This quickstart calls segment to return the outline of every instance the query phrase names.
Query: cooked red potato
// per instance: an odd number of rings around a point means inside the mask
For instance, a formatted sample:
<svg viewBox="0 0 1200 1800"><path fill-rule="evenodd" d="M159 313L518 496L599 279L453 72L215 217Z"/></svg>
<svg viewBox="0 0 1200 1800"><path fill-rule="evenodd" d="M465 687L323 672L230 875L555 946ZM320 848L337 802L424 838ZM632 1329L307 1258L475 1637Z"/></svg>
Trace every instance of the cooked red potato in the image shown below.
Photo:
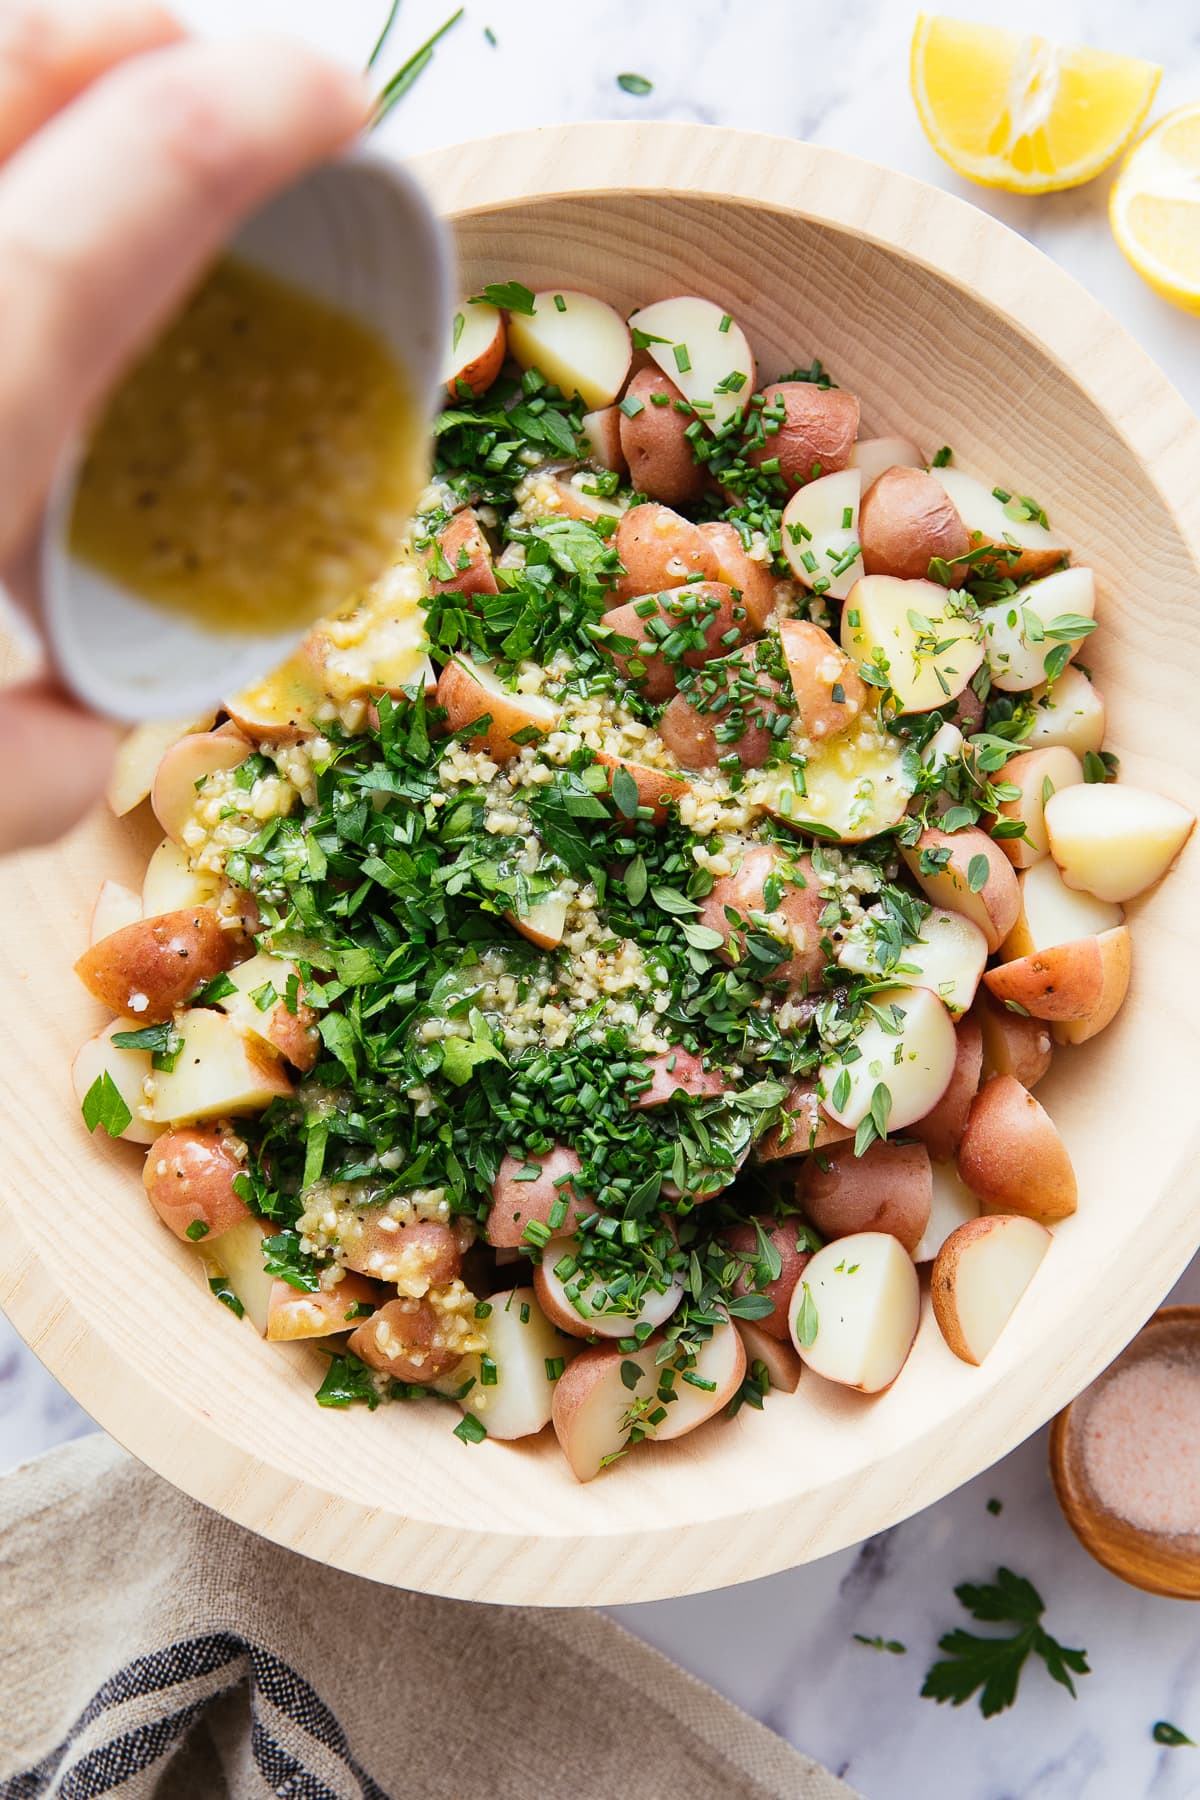
<svg viewBox="0 0 1200 1800"><path fill-rule="evenodd" d="M701 903L699 923L722 934L726 947L719 953L724 961L739 962L744 954L745 928L729 919L730 909L743 920L770 919L767 928L791 954L769 971L768 978L802 990L819 986L821 972L827 960L819 918L825 904L820 895L820 884L806 855L791 860L773 846L759 845L747 849L734 873L717 878L709 895ZM768 916L764 909L764 885L773 874L781 881L783 891L776 910ZM788 870L792 868L798 880L789 879Z"/></svg>
<svg viewBox="0 0 1200 1800"><path fill-rule="evenodd" d="M92 945L77 961L74 968L90 993L113 1011L132 1016L142 1025L165 1022L198 988L232 966L241 948L238 935L225 929L212 907L194 907L129 925Z"/></svg>
<svg viewBox="0 0 1200 1800"><path fill-rule="evenodd" d="M560 1333L542 1314L531 1286L520 1286L491 1296L491 1311L480 1327L487 1340L486 1355L491 1365L486 1383L482 1378L483 1368L477 1356L470 1359L468 1366L475 1374L474 1382L459 1403L465 1413L472 1414L485 1425L489 1438L508 1441L534 1435L550 1424L559 1369L571 1362L580 1349L579 1340Z"/></svg>
<svg viewBox="0 0 1200 1800"><path fill-rule="evenodd" d="M93 946L104 938L140 921L143 915L141 897L131 889L113 880L104 880L98 891L89 922L89 945Z"/></svg>
<svg viewBox="0 0 1200 1800"><path fill-rule="evenodd" d="M763 1332L777 1340L786 1341L789 1337L789 1300L811 1257L807 1236L800 1221L793 1217L777 1221L765 1215L756 1224L778 1255L781 1265L780 1275L759 1288L754 1281L754 1263L748 1264L734 1282L733 1291L738 1297L758 1292L773 1303L774 1311L756 1322ZM741 1259L759 1257L759 1235L754 1221L731 1225L721 1231L721 1242Z"/></svg>
<svg viewBox="0 0 1200 1800"><path fill-rule="evenodd" d="M983 979L992 995L1003 1004L1018 1006L1035 1018L1059 1022L1076 1021L1089 1027L1077 1038L1064 1041L1083 1041L1110 1022L1124 1000L1130 978L1131 942L1127 926L1119 926L1097 936L1074 940L989 969Z"/></svg>
<svg viewBox="0 0 1200 1800"><path fill-rule="evenodd" d="M1035 688L1045 682L1047 659L1066 642L1073 657L1089 631L1095 608L1095 588L1092 570L1074 566L1022 586L1018 595L982 608L978 619L993 686L1004 691L1015 692Z"/></svg>
<svg viewBox="0 0 1200 1800"><path fill-rule="evenodd" d="M233 991L221 996L218 1003L245 1035L257 1039L305 1073L315 1064L321 1046L312 1009L304 1003L298 970L294 962L260 951L228 972ZM295 1011L287 1004L291 994Z"/></svg>
<svg viewBox="0 0 1200 1800"><path fill-rule="evenodd" d="M764 405L759 416L764 423L765 441L747 451L747 459L758 466L778 463L778 475L789 491L848 468L859 429L859 399L842 389L824 388L809 382L787 381L770 384L762 390Z"/></svg>
<svg viewBox="0 0 1200 1800"><path fill-rule="evenodd" d="M523 915L507 910L503 916L521 935L542 949L551 950L560 944L565 931L568 901L562 893L554 893L533 901Z"/></svg>
<svg viewBox="0 0 1200 1800"><path fill-rule="evenodd" d="M1066 886L1054 861L1047 857L1024 871L1019 880L1020 911L1001 948L1001 956L1006 962L1082 938L1098 935L1121 925L1124 916L1120 906Z"/></svg>
<svg viewBox="0 0 1200 1800"><path fill-rule="evenodd" d="M666 1104L681 1094L693 1098L717 1097L727 1091L727 1082L719 1070L706 1068L702 1059L679 1045L666 1052L645 1056L643 1060L650 1073L650 1083L632 1104L634 1110L651 1110Z"/></svg>
<svg viewBox="0 0 1200 1800"><path fill-rule="evenodd" d="M532 314L510 313L508 324L508 349L523 369L535 368L568 398L578 396L589 410L610 405L621 391L629 370L632 348L629 330L617 312L608 304L590 295L565 288L535 295Z"/></svg>
<svg viewBox="0 0 1200 1800"><path fill-rule="evenodd" d="M686 432L694 416L674 382L653 366L636 372L619 407L619 448L635 491L673 507L695 503L705 490L705 471L695 460Z"/></svg>
<svg viewBox="0 0 1200 1800"><path fill-rule="evenodd" d="M399 1218L385 1206L365 1206L344 1221L339 1219L338 1259L348 1269L396 1287L406 1297L422 1298L431 1287L444 1287L460 1275L462 1264L461 1238L454 1228L438 1221Z"/></svg>
<svg viewBox="0 0 1200 1800"><path fill-rule="evenodd" d="M225 725L212 732L190 734L180 739L164 754L154 777L151 793L151 806L164 832L177 842L182 842L183 829L195 808L199 786L211 775L236 768L251 754L252 746L233 725Z"/></svg>
<svg viewBox="0 0 1200 1800"><path fill-rule="evenodd" d="M958 1358L973 1365L981 1364L996 1342L1049 1249L1053 1238L1045 1226L1028 1217L993 1215L969 1221L953 1232L937 1255L931 1275L931 1297L935 1319L949 1348Z"/></svg>
<svg viewBox="0 0 1200 1800"><path fill-rule="evenodd" d="M664 1277L662 1287L647 1285L636 1309L619 1312L605 1309L606 1288L603 1280L588 1279L578 1264L579 1241L574 1236L556 1236L543 1247L541 1262L535 1266L533 1284L540 1308L548 1320L561 1331L576 1337L624 1338L633 1336L640 1326L656 1329L664 1325L683 1298L683 1276ZM560 1276L558 1268L566 1264L571 1273Z"/></svg>
<svg viewBox="0 0 1200 1800"><path fill-rule="evenodd" d="M1100 948L1103 978L1099 1000L1091 1010L1078 1018L1055 1021L1051 1029L1055 1042L1061 1044L1080 1044L1094 1036L1111 1022L1124 1002L1131 977L1132 939L1128 928L1121 926L1100 935L1097 941Z"/></svg>
<svg viewBox="0 0 1200 1800"><path fill-rule="evenodd" d="M253 1216L234 1188L235 1178L244 1171L245 1146L229 1133L215 1128L182 1128L163 1132L154 1141L144 1163L143 1179L147 1197L161 1219L178 1238L193 1241L211 1241Z"/></svg>
<svg viewBox="0 0 1200 1800"><path fill-rule="evenodd" d="M791 716L790 705L783 686L770 671L755 644L725 657L715 657L687 681L686 691L675 693L660 719L658 729L665 747L689 770L714 770L721 759L734 754L744 769L761 768L785 740Z"/></svg>
<svg viewBox="0 0 1200 1800"><path fill-rule="evenodd" d="M1196 816L1189 809L1164 796L1122 783L1092 783L1053 794L1045 806L1045 825L1050 851L1066 885L1113 904L1141 894L1165 875L1191 835Z"/></svg>
<svg viewBox="0 0 1200 1800"><path fill-rule="evenodd" d="M954 1069L946 1089L938 1103L922 1118L913 1122L907 1129L927 1148L930 1158L938 1162L949 1162L956 1153L964 1131L971 1104L979 1088L982 1070L982 1031L976 1018L967 1015L956 1026L956 1056Z"/></svg>
<svg viewBox="0 0 1200 1800"><path fill-rule="evenodd" d="M858 548L858 516L861 493L861 476L856 469L844 469L836 473L823 475L797 490L782 511L783 552L796 579L813 592L844 600L864 571Z"/></svg>
<svg viewBox="0 0 1200 1800"><path fill-rule="evenodd" d="M970 535L971 549L986 545L995 547L1001 574L1019 581L1047 574L1056 567L1070 548L1064 539L1030 516L1018 497L1005 504L990 487L952 467L931 470L931 475L942 485Z"/></svg>
<svg viewBox="0 0 1200 1800"><path fill-rule="evenodd" d="M477 594L494 595L498 590L491 551L474 510L468 507L457 513L437 535L436 546L426 557L427 580L430 594L454 593L469 597Z"/></svg>
<svg viewBox="0 0 1200 1800"><path fill-rule="evenodd" d="M547 1226L556 1233L572 1230L582 1218L597 1210L591 1200L576 1189L573 1178L578 1176L581 1165L577 1154L565 1145L558 1145L544 1155L526 1160L505 1154L492 1187L492 1203L485 1228L486 1241L496 1247L525 1248L524 1229L531 1221ZM565 1216L551 1224L551 1216L562 1202L566 1205Z"/></svg>
<svg viewBox="0 0 1200 1800"><path fill-rule="evenodd" d="M205 1266L211 1274L221 1273L242 1305L246 1316L262 1336L266 1336L270 1304L275 1278L264 1266L263 1241L275 1235L278 1229L274 1224L251 1217L223 1232L218 1249L213 1250L211 1262L205 1254Z"/></svg>
<svg viewBox="0 0 1200 1800"><path fill-rule="evenodd" d="M119 1135L130 1143L149 1144L159 1135L161 1128L148 1119L146 1085L152 1074L151 1056L148 1051L118 1047L111 1042L114 1035L139 1030L141 1021L119 1018L102 1032L85 1042L76 1054L71 1069L72 1086L80 1106L95 1082L107 1075L131 1114L130 1122ZM105 1129L98 1124L94 1130L103 1134Z"/></svg>
<svg viewBox="0 0 1200 1800"><path fill-rule="evenodd" d="M460 1314L441 1312L429 1298L400 1297L389 1301L353 1330L346 1344L350 1352L376 1371L402 1382L428 1384L454 1366L462 1359Z"/></svg>
<svg viewBox="0 0 1200 1800"><path fill-rule="evenodd" d="M482 738L489 756L501 764L517 756L521 747L514 738L529 731L544 737L556 727L562 709L541 695L508 690L494 673L490 665L458 655L446 664L437 684L436 703L446 710L448 729L458 732L475 721L488 720L468 741L477 747Z"/></svg>
<svg viewBox="0 0 1200 1800"><path fill-rule="evenodd" d="M785 1340L772 1336L755 1321L735 1320L735 1326L742 1341L749 1370L758 1362L765 1366L771 1390L791 1393L796 1391L804 1367L790 1340L790 1336Z"/></svg>
<svg viewBox="0 0 1200 1800"><path fill-rule="evenodd" d="M214 723L215 713L208 713L187 721L153 721L137 726L124 736L117 748L106 791L108 805L115 816L124 816L149 796L157 770L166 751L183 737L207 733Z"/></svg>
<svg viewBox="0 0 1200 1800"><path fill-rule="evenodd" d="M173 1068L154 1073L150 1117L163 1124L191 1124L263 1111L275 1097L287 1097L294 1091L278 1057L242 1035L233 1021L221 1012L194 1008L177 1017L177 1026L182 1043Z"/></svg>
<svg viewBox="0 0 1200 1800"><path fill-rule="evenodd" d="M619 406L610 405L585 414L582 429L588 448L589 459L597 468L625 476L629 473L622 445L620 428L623 415Z"/></svg>
<svg viewBox="0 0 1200 1800"><path fill-rule="evenodd" d="M874 664L886 671L897 709L903 713L920 713L939 709L962 693L983 661L984 652L975 622L958 609L961 603L944 586L925 580L900 580L885 574L871 574L856 582L848 595L841 626L842 648L859 664Z"/></svg>
<svg viewBox="0 0 1200 1800"><path fill-rule="evenodd" d="M920 1288L913 1260L897 1238L888 1232L860 1232L827 1245L813 1256L794 1294L790 1309L792 1341L803 1363L816 1374L865 1393L881 1392L896 1379L910 1352L920 1319Z"/></svg>
<svg viewBox="0 0 1200 1800"><path fill-rule="evenodd" d="M476 397L483 395L492 385L499 373L505 358L507 338L503 316L497 308L483 301L468 301L453 315L441 378L452 402L460 398L464 385Z"/></svg>
<svg viewBox="0 0 1200 1800"><path fill-rule="evenodd" d="M745 610L749 629L756 633L764 630L779 601L780 593L787 588L772 573L769 557L764 560L751 556L742 541L741 534L733 524L719 520L702 523L698 528L699 533L715 554L717 561L715 577L735 590Z"/></svg>
<svg viewBox="0 0 1200 1800"><path fill-rule="evenodd" d="M835 1241L859 1232L886 1232L897 1238L909 1254L914 1253L929 1224L932 1199L930 1156L924 1145L874 1141L860 1157L855 1155L853 1143L840 1145L806 1160L799 1184L800 1196L806 1215L822 1236Z"/></svg>
<svg viewBox="0 0 1200 1800"><path fill-rule="evenodd" d="M938 479L921 468L894 466L884 471L863 491L859 515L859 534L864 572L868 575L885 575L910 580L928 578L930 562L937 557L951 566L969 550L968 532ZM966 564L951 567L950 584L958 588L967 576Z"/></svg>
<svg viewBox="0 0 1200 1800"><path fill-rule="evenodd" d="M755 386L755 362L744 334L736 322L715 303L693 296L678 296L656 302L630 315L630 328L645 335L647 351L655 363L675 383L706 425L717 428L745 410Z"/></svg>
<svg viewBox="0 0 1200 1800"><path fill-rule="evenodd" d="M981 1204L961 1180L953 1163L931 1162L931 1208L929 1222L923 1237L913 1253L914 1262L919 1265L933 1261L948 1237L961 1225L979 1216Z"/></svg>
<svg viewBox="0 0 1200 1800"><path fill-rule="evenodd" d="M746 1356L741 1337L732 1322L727 1319L713 1328L712 1336L701 1345L693 1365L685 1369L695 1380L687 1381L683 1367L679 1368L671 1387L672 1399L665 1404L666 1416L653 1433L657 1442L670 1442L689 1433L723 1410L741 1386L746 1370Z"/></svg>
<svg viewBox="0 0 1200 1800"><path fill-rule="evenodd" d="M151 855L145 873L140 901L140 916L149 919L168 913L211 904L216 897L217 881L212 874L193 870L183 849L173 839L165 838Z"/></svg>
<svg viewBox="0 0 1200 1800"><path fill-rule="evenodd" d="M678 667L699 668L746 636L744 612L727 586L714 582L694 582L623 605L604 614L600 622L609 635L599 640L623 674L649 700L665 700L676 691ZM613 640L621 646L632 641L634 649L613 649Z"/></svg>
<svg viewBox="0 0 1200 1800"><path fill-rule="evenodd" d="M805 620L792 619L780 622L779 635L803 734L815 742L834 737L851 727L868 706L867 690L854 664L822 628Z"/></svg>
<svg viewBox="0 0 1200 1800"><path fill-rule="evenodd" d="M1053 1221L1067 1216L1077 1209L1077 1184L1070 1157L1050 1117L1038 1101L1010 1076L996 1076L985 1084L973 1102L957 1157L960 1178L987 1208Z"/></svg>
<svg viewBox="0 0 1200 1800"><path fill-rule="evenodd" d="M925 458L913 441L903 436L882 436L874 438L861 438L852 446L848 465L859 470L865 490L886 471L898 467L925 469Z"/></svg>
<svg viewBox="0 0 1200 1800"><path fill-rule="evenodd" d="M1021 896L1014 870L1000 846L981 830L970 828L951 834L930 826L924 830L915 846L902 848L902 856L917 883L930 901L965 916L982 931L990 954L998 950L1016 922L1021 908Z"/></svg>
<svg viewBox="0 0 1200 1800"><path fill-rule="evenodd" d="M301 645L281 666L260 680L222 702L233 726L252 744L278 744L299 742L316 736L317 728L313 722L330 701L320 634L311 632Z"/></svg>
<svg viewBox="0 0 1200 1800"><path fill-rule="evenodd" d="M268 1300L266 1336L269 1341L284 1342L324 1337L353 1330L360 1320L374 1314L385 1294L376 1284L350 1272L339 1281L312 1291L299 1291L281 1278L274 1281Z"/></svg>
<svg viewBox="0 0 1200 1800"><path fill-rule="evenodd" d="M649 807L653 824L660 825L666 822L669 804L675 804L692 790L690 783L676 772L658 770L624 757L604 752L596 752L596 762L613 771L622 767L633 779L637 788L639 808Z"/></svg>
<svg viewBox="0 0 1200 1800"><path fill-rule="evenodd" d="M975 1011L982 1031L983 1051L982 1075L985 1081L997 1074L1012 1076L1027 1089L1032 1089L1047 1071L1051 1063L1053 1047L1051 1033L1043 1021L1010 1009L995 1000L984 990L976 1000Z"/></svg>
<svg viewBox="0 0 1200 1800"><path fill-rule="evenodd" d="M896 825L903 817L914 788L901 743L895 736L877 731L872 718L863 718L858 724L810 751L803 769L803 794L790 771L782 774L777 786L767 785L758 796L765 809L799 833L812 827L816 836L845 843L862 842Z"/></svg>
<svg viewBox="0 0 1200 1800"><path fill-rule="evenodd" d="M918 941L904 946L898 962L890 972L881 959L883 952L872 913L847 935L837 951L838 964L865 975L891 972L911 986L927 988L937 995L953 1016L960 1016L972 1003L988 956L987 944L981 929L961 914L935 905L923 923Z"/></svg>
<svg viewBox="0 0 1200 1800"><path fill-rule="evenodd" d="M1098 753L1103 746L1106 721L1106 710L1103 698L1083 670L1069 663L1051 687L1042 687L1034 693L1034 722L1027 741L1032 749L1060 744L1082 758L1090 752Z"/></svg>
<svg viewBox="0 0 1200 1800"><path fill-rule="evenodd" d="M1073 751L1062 746L1048 746L1018 754L1005 763L1002 778L1005 785L1020 788L1018 798L1003 802L998 809L1000 817L1021 822L1025 828L1024 836L1001 839L1002 848L1017 869L1027 868L1050 852L1044 816L1046 803L1055 792L1084 782L1083 764Z"/></svg>
<svg viewBox="0 0 1200 1800"><path fill-rule="evenodd" d="M615 546L625 572L612 590L617 600L631 600L680 586L698 576L707 582L718 577L718 550L702 533L702 529L664 505L649 502L629 508L622 516L616 531Z"/></svg>
<svg viewBox="0 0 1200 1800"><path fill-rule="evenodd" d="M819 1072L825 1092L823 1106L838 1122L855 1129L869 1113L876 1088L883 1085L890 1097L887 1120L888 1131L897 1132L928 1114L944 1095L953 1074L957 1057L957 1037L948 1011L928 989L897 987L875 992L871 1000L877 1012L867 1013L852 1042L860 1053L853 1062L827 1062ZM888 1030L876 1014L888 1015Z"/></svg>
<svg viewBox="0 0 1200 1800"><path fill-rule="evenodd" d="M790 1091L784 1104L784 1117L780 1124L771 1128L757 1143L756 1152L759 1161L769 1161L806 1154L853 1136L851 1129L832 1119L822 1106L816 1083L810 1080L797 1082Z"/></svg>

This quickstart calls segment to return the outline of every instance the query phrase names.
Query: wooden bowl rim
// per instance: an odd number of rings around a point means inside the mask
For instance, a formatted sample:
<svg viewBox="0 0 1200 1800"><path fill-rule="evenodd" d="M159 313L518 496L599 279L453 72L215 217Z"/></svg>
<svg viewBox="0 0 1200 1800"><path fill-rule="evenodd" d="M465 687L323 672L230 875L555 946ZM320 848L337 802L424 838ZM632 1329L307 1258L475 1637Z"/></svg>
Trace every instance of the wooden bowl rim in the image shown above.
<svg viewBox="0 0 1200 1800"><path fill-rule="evenodd" d="M571 1534L504 1532L482 1522L478 1530L391 1515L337 1493L319 1473L303 1481L232 1440L213 1416L203 1419L108 1343L56 1269L30 1240L6 1195L0 1191L0 1297L15 1327L52 1372L125 1447L194 1498L287 1547L378 1580L457 1597L506 1603L576 1605L656 1599L755 1578L837 1550L857 1535L840 1523L841 1506L862 1478L853 1472L826 1486L802 1520L794 1499L759 1505L741 1488L720 1516ZM669 123L605 123L513 132L424 154L412 164L452 221L568 197L644 196L745 203L861 237L969 294L1034 343L1089 400L1141 465L1169 512L1194 564L1200 563L1200 493L1187 479L1200 457L1200 424L1151 360L1093 297L1036 249L999 222L948 193L841 152L740 130ZM1090 1382L1143 1322L1194 1252L1200 1181L1200 1159L1188 1151L1171 1178L1178 1202L1146 1223L1155 1251L1108 1302L1106 1343L1047 1372L1031 1355L988 1400L995 1426L982 1455L967 1401L870 1465L878 1531L923 1508L1000 1458ZM196 1455L197 1432L208 1432L212 1455Z"/></svg>

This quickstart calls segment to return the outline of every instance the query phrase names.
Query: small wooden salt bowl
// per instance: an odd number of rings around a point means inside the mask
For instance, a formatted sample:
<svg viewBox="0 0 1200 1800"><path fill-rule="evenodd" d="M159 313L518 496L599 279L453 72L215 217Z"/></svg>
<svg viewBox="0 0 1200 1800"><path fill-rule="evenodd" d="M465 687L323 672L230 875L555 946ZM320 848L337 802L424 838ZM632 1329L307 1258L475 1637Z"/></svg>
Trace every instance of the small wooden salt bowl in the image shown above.
<svg viewBox="0 0 1200 1800"><path fill-rule="evenodd" d="M1082 1545L1101 1565L1126 1582L1153 1593L1177 1599L1200 1600L1200 1534L1169 1536L1151 1532L1127 1522L1101 1503L1086 1474L1083 1439L1090 1406L1107 1377L1136 1363L1162 1356L1200 1358L1200 1306L1184 1305L1160 1309L1100 1379L1054 1419L1049 1440L1050 1473L1063 1514Z"/></svg>

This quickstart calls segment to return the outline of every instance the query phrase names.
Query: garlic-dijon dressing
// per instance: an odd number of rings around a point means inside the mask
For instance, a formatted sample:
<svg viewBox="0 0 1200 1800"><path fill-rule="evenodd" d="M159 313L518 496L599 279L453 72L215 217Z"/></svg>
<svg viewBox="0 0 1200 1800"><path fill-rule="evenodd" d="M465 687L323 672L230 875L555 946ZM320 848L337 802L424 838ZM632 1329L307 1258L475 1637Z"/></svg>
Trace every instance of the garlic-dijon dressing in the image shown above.
<svg viewBox="0 0 1200 1800"><path fill-rule="evenodd" d="M226 257L112 397L86 449L69 536L73 553L153 604L225 633L271 634L334 612L390 563L425 480L427 450L418 413L401 369L380 337L353 317L236 259Z"/></svg>

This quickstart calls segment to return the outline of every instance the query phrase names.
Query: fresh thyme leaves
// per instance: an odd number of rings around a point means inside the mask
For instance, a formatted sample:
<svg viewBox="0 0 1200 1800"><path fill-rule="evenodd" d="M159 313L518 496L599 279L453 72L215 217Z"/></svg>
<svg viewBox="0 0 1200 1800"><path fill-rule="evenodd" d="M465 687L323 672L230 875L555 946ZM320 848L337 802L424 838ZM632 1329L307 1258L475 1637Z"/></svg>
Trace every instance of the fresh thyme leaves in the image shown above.
<svg viewBox="0 0 1200 1800"><path fill-rule="evenodd" d="M922 1696L959 1707L977 1693L982 1714L987 1719L1015 1704L1022 1669L1031 1653L1041 1658L1052 1678L1075 1696L1074 1676L1090 1673L1085 1651L1063 1647L1039 1624L1046 1607L1032 1583L1002 1566L992 1583L958 1585L954 1591L961 1604L980 1623L1014 1623L1016 1631L1005 1637L984 1637L959 1629L942 1636L938 1644L945 1657L932 1665L921 1689Z"/></svg>

